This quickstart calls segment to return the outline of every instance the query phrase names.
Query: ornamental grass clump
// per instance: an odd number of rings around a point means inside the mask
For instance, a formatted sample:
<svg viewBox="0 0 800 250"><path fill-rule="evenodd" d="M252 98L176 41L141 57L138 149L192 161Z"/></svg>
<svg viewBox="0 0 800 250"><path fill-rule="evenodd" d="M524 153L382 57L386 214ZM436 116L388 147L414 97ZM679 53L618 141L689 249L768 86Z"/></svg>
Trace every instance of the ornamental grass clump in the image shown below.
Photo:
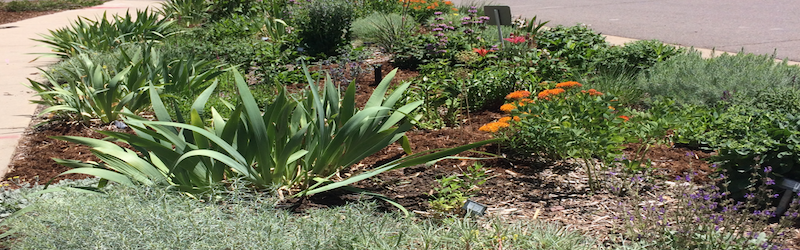
<svg viewBox="0 0 800 250"><path fill-rule="evenodd" d="M577 82L563 82L557 84L554 88L541 91L532 99L528 99L533 94L527 91L516 91L506 96L507 103L499 108L510 116L485 125L479 129L486 132L497 133L505 140L507 148L521 157L539 156L555 159L577 158L582 160L589 178L589 185L593 192L596 185L591 171L597 167L605 167L604 163L621 153L621 145L625 140L621 133L627 118L619 108L614 96L601 93L593 89L582 90L583 85Z"/></svg>
<svg viewBox="0 0 800 250"><path fill-rule="evenodd" d="M697 174L693 173L682 176L677 176L674 181L666 181L663 186L652 185L653 181L643 178L632 179L632 188L626 188L628 200L622 203L623 211L616 216L620 223L615 224L622 234L623 241L645 242L647 249L788 249L780 245L791 236L784 234L785 230L793 225L798 216L799 203L797 197L790 197L791 203L789 210L782 214L778 214L775 207L768 206L778 199L779 195L766 185L760 185L749 194L746 200L738 201L726 191L727 185L716 185L712 184L699 186L692 183ZM714 182L729 183L727 176L721 174L711 180ZM753 184L770 181L754 174L750 180ZM770 168L764 168L763 172L770 172ZM764 199L758 197L769 197Z"/></svg>

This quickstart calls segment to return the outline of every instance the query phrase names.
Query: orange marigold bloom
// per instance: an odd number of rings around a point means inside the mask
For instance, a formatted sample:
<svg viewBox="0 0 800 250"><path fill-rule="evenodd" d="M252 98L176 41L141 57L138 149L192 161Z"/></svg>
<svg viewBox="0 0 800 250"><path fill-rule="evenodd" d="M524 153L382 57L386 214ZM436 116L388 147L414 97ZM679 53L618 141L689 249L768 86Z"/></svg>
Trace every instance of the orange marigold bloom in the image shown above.
<svg viewBox="0 0 800 250"><path fill-rule="evenodd" d="M614 107L610 106L607 107L612 110L616 110Z"/></svg>
<svg viewBox="0 0 800 250"><path fill-rule="evenodd" d="M617 116L620 118L624 120L625 121L629 121L630 118L628 116L620 115L622 116Z"/></svg>
<svg viewBox="0 0 800 250"><path fill-rule="evenodd" d="M507 113L512 111L513 110L517 108L515 105L511 104L505 104L500 107L501 112L502 111L503 111Z"/></svg>
<svg viewBox="0 0 800 250"><path fill-rule="evenodd" d="M509 94L504 98L508 100L515 99L521 99L530 96L530 92L528 91L522 90L520 91L515 91Z"/></svg>
<svg viewBox="0 0 800 250"><path fill-rule="evenodd" d="M510 117L503 117L501 118L497 121L502 122L509 123L507 122L511 121L512 118Z"/></svg>
<svg viewBox="0 0 800 250"><path fill-rule="evenodd" d="M452 5L454 4L450 1L445 1L444 3L447 5Z"/></svg>
<svg viewBox="0 0 800 250"><path fill-rule="evenodd" d="M573 81L570 81L566 82L558 83L556 86L556 88L561 88L566 89L578 87L582 87L583 85L577 82Z"/></svg>
<svg viewBox="0 0 800 250"><path fill-rule="evenodd" d="M518 116L513 116L513 120L518 122L521 121L520 117Z"/></svg>

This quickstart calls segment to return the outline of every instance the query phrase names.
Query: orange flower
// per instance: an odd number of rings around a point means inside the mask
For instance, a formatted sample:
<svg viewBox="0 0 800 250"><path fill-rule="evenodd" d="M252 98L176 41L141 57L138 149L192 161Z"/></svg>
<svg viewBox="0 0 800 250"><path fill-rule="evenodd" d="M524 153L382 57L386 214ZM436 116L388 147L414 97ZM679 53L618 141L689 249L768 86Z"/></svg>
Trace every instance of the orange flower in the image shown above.
<svg viewBox="0 0 800 250"><path fill-rule="evenodd" d="M509 94L504 98L508 100L515 99L521 99L530 96L530 92L528 91L522 90L520 91L515 91Z"/></svg>
<svg viewBox="0 0 800 250"><path fill-rule="evenodd" d="M478 49L480 48L473 48L473 51L477 53L482 56L486 56L490 51L491 50L488 50L482 47L482 48Z"/></svg>
<svg viewBox="0 0 800 250"><path fill-rule="evenodd" d="M616 110L614 107L610 106L607 107L612 110Z"/></svg>
<svg viewBox="0 0 800 250"><path fill-rule="evenodd" d="M518 122L521 121L520 117L518 116L513 116L513 120Z"/></svg>
<svg viewBox="0 0 800 250"><path fill-rule="evenodd" d="M629 121L630 118L627 116L622 115L617 117L620 118L624 120L625 121Z"/></svg>
<svg viewBox="0 0 800 250"><path fill-rule="evenodd" d="M508 127L511 126L507 123L497 121L499 122L493 122L486 124L479 128L480 131L489 132L493 133L498 131L498 130L502 128Z"/></svg>
<svg viewBox="0 0 800 250"><path fill-rule="evenodd" d="M507 123L511 121L512 119L512 117L503 117L499 119L498 122L503 122Z"/></svg>
<svg viewBox="0 0 800 250"><path fill-rule="evenodd" d="M458 11L458 8L451 8L451 10L456 11Z"/></svg>
<svg viewBox="0 0 800 250"><path fill-rule="evenodd" d="M505 104L500 107L500 110L505 112L508 113L517 108L515 105L511 104Z"/></svg>
<svg viewBox="0 0 800 250"><path fill-rule="evenodd" d="M582 87L583 85L577 82L573 81L570 81L566 82L558 83L556 86L556 88L562 88L567 89L577 87Z"/></svg>
<svg viewBox="0 0 800 250"><path fill-rule="evenodd" d="M602 96L603 94L603 93L598 91L594 89L591 89L587 91L582 91L582 93L587 93L591 96Z"/></svg>
<svg viewBox="0 0 800 250"><path fill-rule="evenodd" d="M540 99L542 99L549 100L550 96L554 96L565 92L565 90L560 88L553 88L555 89L551 89L545 90L541 92L536 96Z"/></svg>
<svg viewBox="0 0 800 250"><path fill-rule="evenodd" d="M445 1L444 3L447 5L452 5L454 4L450 1Z"/></svg>

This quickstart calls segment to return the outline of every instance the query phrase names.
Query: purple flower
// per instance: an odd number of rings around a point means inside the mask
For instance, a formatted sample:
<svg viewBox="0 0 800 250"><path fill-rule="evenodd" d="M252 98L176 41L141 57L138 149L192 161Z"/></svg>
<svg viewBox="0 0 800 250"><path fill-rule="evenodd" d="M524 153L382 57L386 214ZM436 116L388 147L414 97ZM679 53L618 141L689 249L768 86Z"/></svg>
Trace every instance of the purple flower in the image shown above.
<svg viewBox="0 0 800 250"><path fill-rule="evenodd" d="M441 21L439 20L444 20L444 18L442 17L437 17L433 20Z"/></svg>
<svg viewBox="0 0 800 250"><path fill-rule="evenodd" d="M435 34L434 36L441 37L441 36L445 36L445 34L440 32L440 33Z"/></svg>
<svg viewBox="0 0 800 250"><path fill-rule="evenodd" d="M691 151L688 152L684 155L692 157L696 155Z"/></svg>
<svg viewBox="0 0 800 250"><path fill-rule="evenodd" d="M471 7L468 11L470 13L477 13L478 12L477 9Z"/></svg>
<svg viewBox="0 0 800 250"><path fill-rule="evenodd" d="M746 198L750 199L755 197L753 193L747 193L743 196Z"/></svg>
<svg viewBox="0 0 800 250"><path fill-rule="evenodd" d="M437 32L437 31L441 31L444 29L440 28L435 28L431 30Z"/></svg>
<svg viewBox="0 0 800 250"><path fill-rule="evenodd" d="M764 169L764 173L768 173L772 172L772 167L770 166L766 166Z"/></svg>
<svg viewBox="0 0 800 250"><path fill-rule="evenodd" d="M717 166L717 164L713 164L712 163L711 168L716 168Z"/></svg>
<svg viewBox="0 0 800 250"><path fill-rule="evenodd" d="M765 183L767 185L775 185L775 181L774 180L770 178L766 178ZM766 169L765 170L766 172Z"/></svg>
<svg viewBox="0 0 800 250"><path fill-rule="evenodd" d="M471 29L467 29L463 31L465 34L470 34L474 32L475 31Z"/></svg>
<svg viewBox="0 0 800 250"><path fill-rule="evenodd" d="M443 12L439 11L435 12L434 11L434 15L439 15L443 14Z"/></svg>
<svg viewBox="0 0 800 250"><path fill-rule="evenodd" d="M461 20L467 21L465 20L471 20L471 18L467 16L468 17L463 17Z"/></svg>
<svg viewBox="0 0 800 250"><path fill-rule="evenodd" d="M488 20L491 18L487 16L480 16L479 19L484 20Z"/></svg>

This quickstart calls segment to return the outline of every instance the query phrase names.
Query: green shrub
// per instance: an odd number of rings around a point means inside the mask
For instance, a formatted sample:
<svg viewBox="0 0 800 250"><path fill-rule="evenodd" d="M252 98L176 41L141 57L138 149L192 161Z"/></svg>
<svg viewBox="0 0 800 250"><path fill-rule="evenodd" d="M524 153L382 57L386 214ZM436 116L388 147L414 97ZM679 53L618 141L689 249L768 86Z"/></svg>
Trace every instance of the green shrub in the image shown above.
<svg viewBox="0 0 800 250"><path fill-rule="evenodd" d="M675 99L679 104L691 104L713 106L720 101L735 95L748 99L757 96L765 89L773 89L777 91L783 91L800 86L800 68L782 63L776 63L773 56L741 53L736 55L725 54L709 59L702 59L699 52L679 55L657 64L637 80L637 85L645 92L652 96L662 96ZM764 100L768 102L773 100Z"/></svg>
<svg viewBox="0 0 800 250"><path fill-rule="evenodd" d="M350 30L354 12L353 6L348 1L340 0L316 0L302 6L297 10L298 14L293 20L294 27L297 29L298 36L308 55L315 56L321 55L328 56L336 55L338 49L349 45L350 39Z"/></svg>
<svg viewBox="0 0 800 250"><path fill-rule="evenodd" d="M667 45L657 40L641 40L636 42L627 43L623 46L613 46L601 52L598 56L596 67L600 73L611 72L624 72L628 74L635 74L643 70L648 69L657 63L668 59L679 54L686 53L687 49L675 47L671 45Z"/></svg>
<svg viewBox="0 0 800 250"><path fill-rule="evenodd" d="M541 49L549 51L550 56L566 61L567 65L576 70L580 74L586 74L593 71L593 59L608 47L608 45L603 36L584 25L579 25L567 27L559 25L553 28L545 30L541 30L537 36L537 46Z"/></svg>
<svg viewBox="0 0 800 250"><path fill-rule="evenodd" d="M353 34L358 38L362 39L369 42L373 42L380 46L390 53L393 52L402 39L406 39L411 33L413 29L417 28L418 24L411 20L407 20L395 13L386 14L384 13L376 12L368 16L357 20L353 22L352 27Z"/></svg>
<svg viewBox="0 0 800 250"><path fill-rule="evenodd" d="M622 135L623 123L627 122L630 118L619 111L619 104L612 95L599 92L593 89L581 90L582 84L575 82L563 82L550 89L539 92L536 97L529 97L530 91L514 91L505 98L510 102L500 107L501 111L507 112L509 116L480 127L481 131L499 133L504 139L505 146L514 153L526 158L535 155L557 159L573 158L582 160L585 166L591 190L594 192L597 185L592 172L598 165L603 167L622 152L622 143L626 140Z"/></svg>

